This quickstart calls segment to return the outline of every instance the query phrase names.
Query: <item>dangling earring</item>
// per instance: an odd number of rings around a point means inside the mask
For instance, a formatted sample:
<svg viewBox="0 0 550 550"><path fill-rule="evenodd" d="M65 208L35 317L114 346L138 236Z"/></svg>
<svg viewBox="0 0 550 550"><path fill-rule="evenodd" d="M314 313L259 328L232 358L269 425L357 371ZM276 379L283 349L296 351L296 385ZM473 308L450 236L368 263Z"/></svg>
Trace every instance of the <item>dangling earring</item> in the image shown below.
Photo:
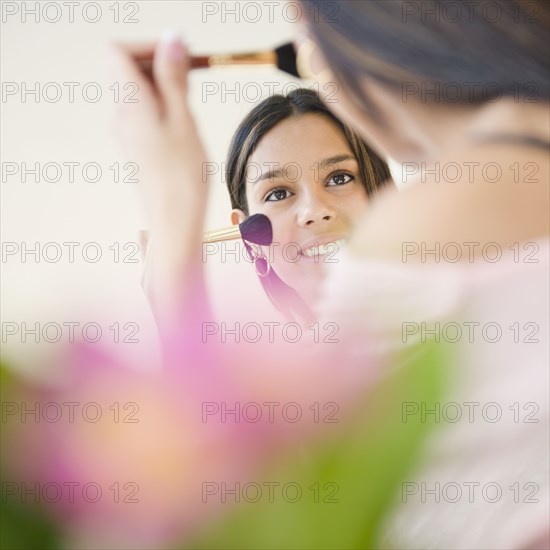
<svg viewBox="0 0 550 550"><path fill-rule="evenodd" d="M243 241L248 254L251 259L254 263L256 272L259 277L264 278L268 276L271 270L271 265L263 253L260 245L248 243L247 241Z"/></svg>
<svg viewBox="0 0 550 550"><path fill-rule="evenodd" d="M271 265L265 256L258 256L260 257L255 257L254 262L256 272L259 277L264 278L268 276L271 270Z"/></svg>

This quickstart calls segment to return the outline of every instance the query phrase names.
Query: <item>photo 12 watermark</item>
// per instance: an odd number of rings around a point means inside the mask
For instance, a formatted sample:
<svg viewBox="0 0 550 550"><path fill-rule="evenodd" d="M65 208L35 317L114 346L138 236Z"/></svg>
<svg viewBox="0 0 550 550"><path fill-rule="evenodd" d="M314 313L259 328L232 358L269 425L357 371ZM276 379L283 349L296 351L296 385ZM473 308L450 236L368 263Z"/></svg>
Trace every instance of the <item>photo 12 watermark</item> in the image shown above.
<svg viewBox="0 0 550 550"><path fill-rule="evenodd" d="M287 402L270 401L261 403L253 401L243 403L239 402L226 402L204 401L202 405L202 423L247 423L254 424L261 421L271 423L282 422L288 424L295 424L301 421L328 424L339 424L338 413L341 407L335 402L314 402L310 404L301 404L293 401Z"/></svg>
<svg viewBox="0 0 550 550"><path fill-rule="evenodd" d="M79 264L112 263L117 264L136 264L140 262L141 252L140 244L136 242L116 242L100 243L96 241L81 242L77 241L50 241L46 242L34 241L4 241L1 245L1 264L11 263L56 264L62 263Z"/></svg>
<svg viewBox="0 0 550 550"><path fill-rule="evenodd" d="M455 241L447 242L406 241L402 243L402 263L414 262L429 263L444 263L455 264L461 261L471 263L481 260L486 263L494 264L503 260L514 263L539 264L538 253L541 247L535 242L514 243L506 248L495 242L488 242L468 241L460 243Z"/></svg>
<svg viewBox="0 0 550 550"><path fill-rule="evenodd" d="M323 102L329 104L338 103L338 99L336 95L340 89L336 82L325 82L321 85L319 82L315 82L300 84L293 82L282 83L275 81L261 81L255 80L246 82L236 81L231 84L227 82L208 81L202 82L201 89L201 99L202 103L214 102L229 103L245 103L256 104L265 99L274 95L282 95L286 97L290 92L298 91L298 96L301 90L305 89L312 90L323 97Z"/></svg>
<svg viewBox="0 0 550 550"><path fill-rule="evenodd" d="M135 162L131 162L106 164L94 161L83 162L71 160L40 162L24 161L20 162L6 161L1 163L1 180L3 184L21 184L88 183L94 184L101 183L138 183L139 165Z"/></svg>
<svg viewBox="0 0 550 550"><path fill-rule="evenodd" d="M256 503L260 502L269 503L283 502L288 503L306 502L328 504L335 504L340 502L338 497L339 485L334 482L326 482L322 484L315 482L309 486L293 481L250 481L246 483L237 482L230 484L226 482L212 481L202 482L202 502L239 503Z"/></svg>
<svg viewBox="0 0 550 550"><path fill-rule="evenodd" d="M140 22L139 16L140 8L139 2L125 1L106 2L58 1L2 1L0 4L2 24L22 24L31 23L37 24L74 23L83 23L96 24L100 22L112 23L135 24Z"/></svg>
<svg viewBox="0 0 550 550"><path fill-rule="evenodd" d="M452 184L459 183L470 184L497 183L503 181L520 184L538 184L542 181L537 177L541 167L535 162L513 163L505 165L495 162L482 163L475 161L438 163L414 162L405 161L401 165L401 178L403 183L418 182L448 183Z"/></svg>
<svg viewBox="0 0 550 550"><path fill-rule="evenodd" d="M101 101L112 103L139 103L139 85L135 82L115 82L103 84L96 81L80 82L76 81L51 81L45 82L35 81L31 82L23 81L1 81L1 102L5 104L14 103L45 103L52 104L59 103L79 105L83 103L96 104Z"/></svg>
<svg viewBox="0 0 550 550"><path fill-rule="evenodd" d="M439 503L443 502L450 503L466 502L470 503L481 502L494 504L504 501L516 503L538 503L539 499L535 496L539 493L540 487L536 482L528 482L522 483L516 482L507 487L497 482L464 481L460 482L450 481L444 483L436 481L437 482L402 482L402 503Z"/></svg>
<svg viewBox="0 0 550 550"><path fill-rule="evenodd" d="M402 343L419 342L423 343L432 342L438 343L443 342L451 344L462 343L484 343L495 344L501 342L511 343L534 344L540 343L539 336L540 328L539 324L533 321L521 322L517 321L509 325L503 325L494 321L482 323L477 321L420 322L404 321L402 325Z"/></svg>
<svg viewBox="0 0 550 550"><path fill-rule="evenodd" d="M244 184L255 184L261 181L270 184L275 182L289 184L295 184L304 178L309 179L315 183L327 182L330 178L350 175L351 167L345 163L356 161L352 155L338 155L334 157L312 163L307 169L296 162L291 161L283 164L277 161L265 161L261 163L251 161L247 162L245 173L236 172L229 169L226 162L216 162L210 161L202 163L202 182L207 183L212 176L219 176L221 183L226 184L236 178L242 178Z"/></svg>
<svg viewBox="0 0 550 550"><path fill-rule="evenodd" d="M82 403L78 401L57 401L52 400L44 402L36 401L31 402L25 401L3 401L1 407L1 423L15 422L23 424L30 423L40 424L45 423L49 424L61 422L94 424L101 422L132 424L139 423L139 414L140 408L137 402L120 402L100 403L96 401L89 401Z"/></svg>
<svg viewBox="0 0 550 550"><path fill-rule="evenodd" d="M406 81L401 84L402 103L406 103L412 100L424 103L473 103L477 101L483 101L489 103L494 103L503 99L511 99L516 103L541 103L540 86L535 82L513 82L505 86L497 82L451 81L444 82L434 81Z"/></svg>
<svg viewBox="0 0 550 550"><path fill-rule="evenodd" d="M258 245L248 242L246 247L241 241L228 241L204 243L202 249L202 262L206 264L209 260L218 259L222 263L238 263L242 261L253 264L258 257L263 257L270 265L276 260L292 264L302 263L335 264L339 262L339 255L343 249L344 241L340 240L326 243L313 242L303 246L295 242L289 242L282 244L274 241L269 245ZM251 251L255 257L251 256Z"/></svg>
<svg viewBox="0 0 550 550"><path fill-rule="evenodd" d="M483 403L475 401L463 402L437 402L433 403L409 401L402 403L402 423L418 422L425 423L447 423L451 424L483 422L493 424L503 421L512 421L517 424L522 423L540 423L537 414L541 409L536 402L502 404L495 401Z"/></svg>
<svg viewBox="0 0 550 550"><path fill-rule="evenodd" d="M308 21L316 23L327 23L331 24L338 23L339 6L337 1L330 1L306 6L300 2L279 0L273 1L266 0L262 1L221 1L202 1L202 23L220 23L224 24L233 23L246 23L250 24L283 22L291 24Z"/></svg>
<svg viewBox="0 0 550 550"><path fill-rule="evenodd" d="M473 24L477 22L484 22L490 24L494 24L507 19L515 23L539 23L544 14L540 12L540 7L537 2L526 0L519 2L507 2L508 7L501 2L480 0L438 2L429 0L411 0L402 2L401 16L402 23L413 22L420 22L428 25L434 23L457 24Z"/></svg>
<svg viewBox="0 0 550 550"><path fill-rule="evenodd" d="M210 342L229 343L256 343L260 342L272 344L278 342L282 342L295 344L299 342L339 344L337 336L339 329L338 323L328 322L321 324L316 322L309 326L306 331L298 322L289 322L265 321L261 323L252 321L245 323L235 322L231 323L223 322L202 322L202 343L206 344Z"/></svg>
<svg viewBox="0 0 550 550"><path fill-rule="evenodd" d="M1 326L1 343L56 343L61 341L72 344L76 342L97 343L101 341L111 342L117 344L135 344L140 342L139 337L140 327L138 323L133 321L123 322L117 321L110 325L94 321L68 321L26 322L2 321Z"/></svg>
<svg viewBox="0 0 550 550"><path fill-rule="evenodd" d="M17 502L24 504L35 503L55 504L61 501L72 503L87 503L110 502L118 504L139 504L139 485L132 481L115 481L110 485L93 481L83 483L79 481L69 481L59 482L55 481L43 482L36 482L2 481L1 485L2 503Z"/></svg>

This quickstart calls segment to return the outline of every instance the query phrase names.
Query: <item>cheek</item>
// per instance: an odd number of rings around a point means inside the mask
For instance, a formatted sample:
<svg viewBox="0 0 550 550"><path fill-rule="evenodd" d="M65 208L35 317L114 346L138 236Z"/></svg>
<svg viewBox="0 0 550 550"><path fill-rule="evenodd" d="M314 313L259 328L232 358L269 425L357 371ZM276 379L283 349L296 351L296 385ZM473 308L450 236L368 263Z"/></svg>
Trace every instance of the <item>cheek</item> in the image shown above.
<svg viewBox="0 0 550 550"><path fill-rule="evenodd" d="M273 228L273 241L274 245L271 248L271 255L273 266L279 275L284 279L284 275L287 271L289 267L289 258L292 259L296 256L297 246L295 245L297 238L292 229L293 226L291 217L287 211L284 215L271 215Z"/></svg>
<svg viewBox="0 0 550 550"><path fill-rule="evenodd" d="M293 232L293 214L290 209L258 207L251 214L261 213L267 216L271 223L273 235L273 243L278 243L278 246L273 247L275 252L271 251L271 255L275 254L277 250L289 242L293 241L296 237Z"/></svg>
<svg viewBox="0 0 550 550"><path fill-rule="evenodd" d="M272 243L279 243L279 248L284 244L290 240L289 229L291 226L291 220L288 212L283 209L277 208L269 208L269 206L264 203L260 203L253 199L249 201L249 215L262 214L266 215L269 219L271 223L273 235ZM264 252L266 257L270 258L274 256L273 246L270 252L269 247L261 247Z"/></svg>
<svg viewBox="0 0 550 550"><path fill-rule="evenodd" d="M273 243L271 247L262 247L265 255L271 264L272 268L283 281L290 286L294 286L296 273L296 260L299 248L297 244L298 238L294 230L293 213L291 209L287 210L273 211L267 212L265 209L261 212L268 216L272 224L273 232Z"/></svg>

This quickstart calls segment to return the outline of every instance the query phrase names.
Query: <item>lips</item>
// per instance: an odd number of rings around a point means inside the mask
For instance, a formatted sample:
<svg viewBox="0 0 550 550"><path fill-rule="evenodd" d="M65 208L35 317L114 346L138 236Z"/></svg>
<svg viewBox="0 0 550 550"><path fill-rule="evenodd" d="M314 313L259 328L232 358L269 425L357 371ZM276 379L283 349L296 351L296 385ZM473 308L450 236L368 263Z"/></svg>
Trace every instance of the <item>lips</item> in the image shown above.
<svg viewBox="0 0 550 550"><path fill-rule="evenodd" d="M346 242L344 238L333 237L329 238L325 237L311 240L301 247L301 252L303 256L310 258L316 258L330 254L334 254L343 248Z"/></svg>

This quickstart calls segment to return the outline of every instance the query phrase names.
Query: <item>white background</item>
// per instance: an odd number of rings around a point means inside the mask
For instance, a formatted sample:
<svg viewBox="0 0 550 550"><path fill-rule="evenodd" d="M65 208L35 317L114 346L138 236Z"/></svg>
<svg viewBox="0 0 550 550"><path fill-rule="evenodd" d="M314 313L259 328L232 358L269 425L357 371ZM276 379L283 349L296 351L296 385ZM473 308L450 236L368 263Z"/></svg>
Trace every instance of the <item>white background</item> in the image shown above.
<svg viewBox="0 0 550 550"><path fill-rule="evenodd" d="M1 44L2 109L1 154L3 163L48 163L79 162L73 184L65 167L61 181L49 183L41 175L38 184L30 173L25 184L20 175L6 176L1 185L1 242L25 243L28 248L52 242L62 245L61 260L50 263L29 253L23 260L21 253L2 258L2 322L26 323L29 327L50 322L98 322L104 330L100 342L108 344L113 342L112 323L136 322L140 327L137 344L119 344L112 349L131 357L134 364L147 368L154 363L157 352L153 320L140 286L141 263L114 263L113 243L120 243L122 259L128 253L121 246L138 240L137 232L145 226L135 183L115 183L109 165L126 162L109 130L113 96L108 75L106 45L111 41L155 41L165 27L180 30L194 54L268 49L291 40L302 17L293 2L208 2L179 0L126 2L80 2L72 7L62 2L3 2ZM278 94L289 90L288 83L296 82L274 68L194 70L190 78L190 101L211 162L223 163L233 133L243 116L272 89ZM267 303L250 263L217 254L205 263L212 299L219 318L241 314L245 303ZM47 365L55 366L60 347L29 335L23 346L21 334L2 337L3 359L27 372L48 373ZM206 228L229 225L230 203L220 171L213 181ZM96 183L86 182L81 175L81 166L92 161L101 165L103 177ZM99 242L103 257L96 263L88 263L81 254L84 243ZM85 83L97 83L103 92L99 102L87 101L82 92ZM61 99L48 102L42 95L45 88L55 100L55 82L63 89ZM78 242L74 264L62 242ZM64 82L77 82L73 103ZM25 85L30 90L39 84L40 96L20 93ZM15 95L4 94L10 82L19 88ZM219 90L205 97L205 90ZM53 328L48 337L56 337Z"/></svg>

